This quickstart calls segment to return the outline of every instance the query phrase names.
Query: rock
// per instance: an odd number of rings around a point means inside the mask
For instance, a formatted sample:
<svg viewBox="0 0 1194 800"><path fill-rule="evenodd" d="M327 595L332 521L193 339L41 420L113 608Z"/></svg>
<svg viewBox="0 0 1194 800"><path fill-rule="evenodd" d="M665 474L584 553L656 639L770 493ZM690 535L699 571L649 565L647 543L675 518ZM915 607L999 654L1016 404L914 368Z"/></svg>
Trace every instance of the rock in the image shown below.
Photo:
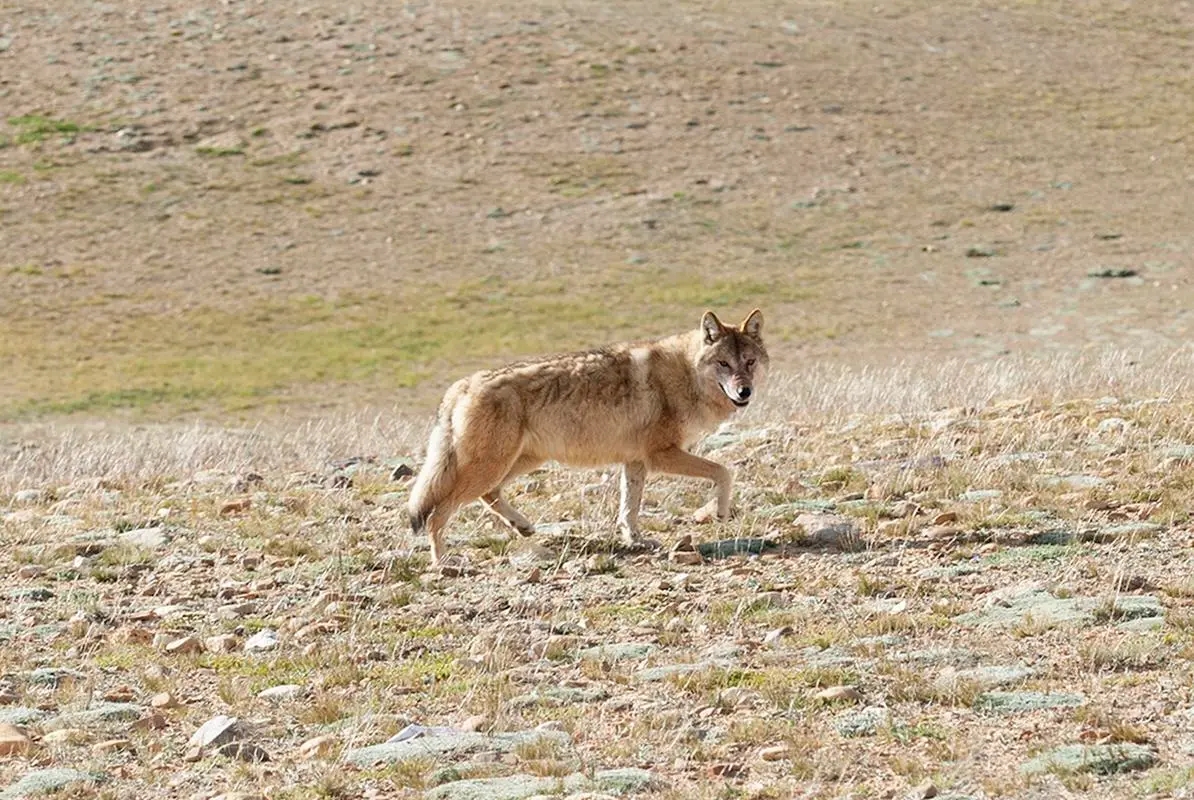
<svg viewBox="0 0 1194 800"><path fill-rule="evenodd" d="M204 748L217 747L244 737L244 731L237 718L224 715L217 715L206 722L192 735L188 743L190 747Z"/></svg>
<svg viewBox="0 0 1194 800"><path fill-rule="evenodd" d="M442 755L456 757L481 751L507 753L524 744L544 741L571 748L571 739L567 734L553 731L534 731L486 734L445 729L425 728L421 726L409 726L385 743L349 750L344 756L346 761L361 767L367 767L380 763L401 763L411 759L431 757Z"/></svg>
<svg viewBox="0 0 1194 800"><path fill-rule="evenodd" d="M855 686L845 685L839 685L826 688L816 693L815 699L825 702L859 702L862 698L862 694Z"/></svg>
<svg viewBox="0 0 1194 800"><path fill-rule="evenodd" d="M23 579L34 579L40 577L45 574L46 570L43 566L32 564L27 564L21 566L17 571L17 577Z"/></svg>
<svg viewBox="0 0 1194 800"><path fill-rule="evenodd" d="M759 752L760 758L765 761L776 761L788 759L791 755L791 749L789 745L785 744L775 745L762 748Z"/></svg>
<svg viewBox="0 0 1194 800"><path fill-rule="evenodd" d="M207 651L215 653L228 653L233 652L237 649L239 642L238 637L232 634L219 634L208 637L203 640L203 646Z"/></svg>
<svg viewBox="0 0 1194 800"><path fill-rule="evenodd" d="M14 800L53 793L75 784L103 784L108 777L101 773L81 771L69 768L49 768L29 772L16 782L0 793L0 800Z"/></svg>
<svg viewBox="0 0 1194 800"><path fill-rule="evenodd" d="M910 800L930 800L939 796L939 790L932 781L925 781L913 788L909 796Z"/></svg>
<svg viewBox="0 0 1194 800"><path fill-rule="evenodd" d="M130 751L133 749L131 741L125 738L118 738L101 741L94 744L91 749L93 754L98 755L106 755L118 752Z"/></svg>
<svg viewBox="0 0 1194 800"><path fill-rule="evenodd" d="M838 514L806 513L800 515L793 521L794 525L803 529L804 533L803 542L810 546L835 548L844 552L852 552L860 549L863 543L855 521L851 518Z"/></svg>
<svg viewBox="0 0 1194 800"><path fill-rule="evenodd" d="M522 774L499 778L457 780L435 787L424 794L425 800L523 800L540 797L559 797L563 791L570 798L614 795L620 797L668 788L666 782L644 769L628 768L597 771L592 778L580 773L559 777L541 777Z"/></svg>
<svg viewBox="0 0 1194 800"><path fill-rule="evenodd" d="M704 563L705 560L701 553L694 550L690 551L672 551L669 555L669 561L680 566L698 566Z"/></svg>
<svg viewBox="0 0 1194 800"><path fill-rule="evenodd" d="M636 642L628 642L601 645L581 650L578 654L580 659L588 661L611 661L642 660L648 657L658 649L656 645L650 643Z"/></svg>
<svg viewBox="0 0 1194 800"><path fill-rule="evenodd" d="M238 514L246 512L251 508L252 502L251 498L245 498L226 501L219 507L219 514L225 516Z"/></svg>
<svg viewBox="0 0 1194 800"><path fill-rule="evenodd" d="M25 680L29 685L57 687L63 684L84 679L86 675L81 672L66 668L47 667L35 669L25 675Z"/></svg>
<svg viewBox="0 0 1194 800"><path fill-rule="evenodd" d="M271 760L269 753L261 746L255 743L242 741L229 741L217 747L216 754L228 758L232 758L251 763L259 763L266 762Z"/></svg>
<svg viewBox="0 0 1194 800"><path fill-rule="evenodd" d="M25 754L30 748L32 743L22 730L10 724L0 723L0 757L4 757Z"/></svg>
<svg viewBox="0 0 1194 800"><path fill-rule="evenodd" d="M88 737L86 732L81 729L75 728L63 728L45 733L41 740L44 744L50 744L76 745L86 741Z"/></svg>
<svg viewBox="0 0 1194 800"><path fill-rule="evenodd" d="M890 727L892 720L890 712L886 707L872 706L839 717L834 722L834 727L842 737L849 738L874 735L884 728Z"/></svg>
<svg viewBox="0 0 1194 800"><path fill-rule="evenodd" d="M83 710L63 713L56 717L42 723L43 730L47 731L70 727L83 728L113 722L130 722L139 718L143 710L141 706L129 703L118 703L98 702Z"/></svg>
<svg viewBox="0 0 1194 800"><path fill-rule="evenodd" d="M120 542L149 550L155 550L166 546L171 541L170 537L162 527L146 527L129 530L119 533L117 537Z"/></svg>
<svg viewBox="0 0 1194 800"><path fill-rule="evenodd" d="M541 686L529 693L511 698L507 703L511 708L521 708L531 706L556 707L576 704L602 701L609 697L608 691L601 687L579 688L556 686Z"/></svg>
<svg viewBox="0 0 1194 800"><path fill-rule="evenodd" d="M132 702L136 697L136 693L132 688L126 685L121 685L110 690L104 693L103 700L111 702Z"/></svg>
<svg viewBox="0 0 1194 800"><path fill-rule="evenodd" d="M195 152L201 155L216 156L224 156L241 155L248 143L236 131L229 131L203 139L194 145Z"/></svg>
<svg viewBox="0 0 1194 800"><path fill-rule="evenodd" d="M325 735L306 740L300 745L297 751L298 758L308 760L330 756L335 750L338 744L337 737L330 735Z"/></svg>
<svg viewBox="0 0 1194 800"><path fill-rule="evenodd" d="M1051 627L1066 624L1080 626L1093 624L1101 619L1128 620L1163 616L1164 608L1157 598L1150 596L1121 596L1116 598L1114 608L1108 608L1106 600L1087 597L1058 598L1041 589L1030 585L1022 587L1011 587L1005 592L991 594L988 607L954 617L953 621L960 625L984 628L1011 628L1031 620L1033 624Z"/></svg>
<svg viewBox="0 0 1194 800"><path fill-rule="evenodd" d="M770 630L765 635L763 639L763 644L772 645L782 639L792 635L795 629L789 625L784 626Z"/></svg>
<svg viewBox="0 0 1194 800"><path fill-rule="evenodd" d="M167 719L156 710L144 715L130 725L131 730L142 732L152 730L160 730L166 727L167 723Z"/></svg>
<svg viewBox="0 0 1194 800"><path fill-rule="evenodd" d="M707 765L706 770L706 774L711 778L726 778L731 779L740 775L745 769L745 765L739 762L715 762Z"/></svg>
<svg viewBox="0 0 1194 800"><path fill-rule="evenodd" d="M192 635L188 635L171 640L163 647L166 653L174 655L183 655L200 653L204 651L204 646L198 637Z"/></svg>
<svg viewBox="0 0 1194 800"><path fill-rule="evenodd" d="M273 702L282 702L292 700L303 697L307 694L307 690L305 686L294 684L286 684L268 688L258 693L257 697L266 700Z"/></svg>
<svg viewBox="0 0 1194 800"><path fill-rule="evenodd" d="M159 709L168 709L178 707L178 702L169 692L161 692L153 696L150 700L150 706Z"/></svg>
<svg viewBox="0 0 1194 800"><path fill-rule="evenodd" d="M258 652L267 652L277 649L280 643L277 633L271 629L266 628L255 634L246 641L243 648L245 652L253 653Z"/></svg>
<svg viewBox="0 0 1194 800"><path fill-rule="evenodd" d="M0 709L0 724L7 724L17 726L27 725L38 722L46 716L46 712L37 709L20 706L14 706Z"/></svg>
<svg viewBox="0 0 1194 800"><path fill-rule="evenodd" d="M1014 666L981 666L964 669L955 669L949 666L941 672L935 682L938 688L947 690L952 687L973 686L983 691L1020 683L1033 675L1033 669L1016 665Z"/></svg>
<svg viewBox="0 0 1194 800"><path fill-rule="evenodd" d="M55 597L54 592L47 588L43 587L31 587L29 588L20 588L9 591L8 595L9 599L15 602L45 602Z"/></svg>
<svg viewBox="0 0 1194 800"><path fill-rule="evenodd" d="M710 661L701 661L701 662L681 664L665 665L638 670L631 676L634 683L648 683L657 682L684 675L706 671L721 666L720 662Z"/></svg>
<svg viewBox="0 0 1194 800"><path fill-rule="evenodd" d="M1052 708L1076 707L1086 703L1086 698L1078 693L1022 691L991 691L981 695L974 701L974 708L979 711L992 714L1002 715L1022 713Z"/></svg>
<svg viewBox="0 0 1194 800"><path fill-rule="evenodd" d="M1065 745L1041 754L1021 766L1021 772L1028 774L1039 774L1049 772L1074 773L1088 773L1107 775L1150 768L1158 760L1152 747L1137 744L1121 743L1116 744L1090 746L1078 744Z"/></svg>
<svg viewBox="0 0 1194 800"><path fill-rule="evenodd" d="M932 518L931 524L935 526L941 526L950 525L956 523L959 517L957 511L944 511L939 513Z"/></svg>
<svg viewBox="0 0 1194 800"><path fill-rule="evenodd" d="M1108 482L1101 477L1088 475L1073 474L1062 476L1044 476L1039 479L1041 484L1049 487L1066 491L1077 491L1093 489L1104 485Z"/></svg>
<svg viewBox="0 0 1194 800"><path fill-rule="evenodd" d="M736 555L756 555L776 546L773 542L760 538L735 538L697 544L697 553L705 559L715 559L726 558Z"/></svg>
<svg viewBox="0 0 1194 800"><path fill-rule="evenodd" d="M14 505L20 505L33 504L39 502L42 498L42 494L40 490L34 489L24 489L16 491L12 496L12 501Z"/></svg>
<svg viewBox="0 0 1194 800"><path fill-rule="evenodd" d="M997 500L1003 497L1003 490L991 489L989 490L971 490L961 493L958 497L958 501L973 503Z"/></svg>

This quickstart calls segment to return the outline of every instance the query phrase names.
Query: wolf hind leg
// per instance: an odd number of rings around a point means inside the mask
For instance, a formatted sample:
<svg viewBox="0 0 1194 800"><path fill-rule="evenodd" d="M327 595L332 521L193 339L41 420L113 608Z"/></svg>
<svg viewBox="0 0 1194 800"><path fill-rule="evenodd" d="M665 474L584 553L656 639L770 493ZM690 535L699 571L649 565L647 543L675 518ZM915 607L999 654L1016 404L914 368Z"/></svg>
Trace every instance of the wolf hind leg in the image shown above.
<svg viewBox="0 0 1194 800"><path fill-rule="evenodd" d="M534 535L535 529L534 524L518 511L502 496L501 492L505 485L518 476L532 471L542 463L542 459L523 454L519 456L496 488L482 495L481 499L487 509L506 523L517 532L524 536Z"/></svg>

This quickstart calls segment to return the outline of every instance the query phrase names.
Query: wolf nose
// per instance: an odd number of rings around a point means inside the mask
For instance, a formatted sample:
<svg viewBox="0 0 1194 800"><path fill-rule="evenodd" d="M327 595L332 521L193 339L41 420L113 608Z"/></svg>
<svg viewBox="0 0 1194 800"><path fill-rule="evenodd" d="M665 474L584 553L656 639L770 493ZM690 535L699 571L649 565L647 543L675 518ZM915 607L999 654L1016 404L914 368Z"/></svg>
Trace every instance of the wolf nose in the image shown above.
<svg viewBox="0 0 1194 800"><path fill-rule="evenodd" d="M738 390L738 395L739 399L744 400L751 398L752 391L750 387L740 387Z"/></svg>

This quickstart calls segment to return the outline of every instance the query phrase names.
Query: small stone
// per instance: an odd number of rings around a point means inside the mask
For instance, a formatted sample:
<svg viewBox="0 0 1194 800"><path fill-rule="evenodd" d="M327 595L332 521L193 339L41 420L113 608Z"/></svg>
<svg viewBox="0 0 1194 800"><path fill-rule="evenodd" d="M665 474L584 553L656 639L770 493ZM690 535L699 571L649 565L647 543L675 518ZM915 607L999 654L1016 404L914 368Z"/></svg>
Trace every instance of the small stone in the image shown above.
<svg viewBox="0 0 1194 800"><path fill-rule="evenodd" d="M931 525L941 526L955 524L958 520L958 513L955 511L946 511L936 514L931 521Z"/></svg>
<svg viewBox="0 0 1194 800"><path fill-rule="evenodd" d="M177 655L199 653L203 652L203 643L196 637L191 635L187 635L168 642L164 648L166 653Z"/></svg>
<svg viewBox="0 0 1194 800"><path fill-rule="evenodd" d="M177 700L168 692L161 692L153 696L150 700L150 706L159 709L168 709L177 707L179 705Z"/></svg>
<svg viewBox="0 0 1194 800"><path fill-rule="evenodd" d="M277 649L280 643L277 633L271 629L263 629L251 637L244 643L244 652L267 652Z"/></svg>
<svg viewBox="0 0 1194 800"><path fill-rule="evenodd" d="M762 748L759 752L759 756L765 761L777 761L789 758L791 754L791 750L790 745L782 744L780 745L775 745Z"/></svg>
<svg viewBox="0 0 1194 800"><path fill-rule="evenodd" d="M193 734L188 743L192 747L204 748L219 746L235 740L242 736L243 732L238 719L234 717L223 715L217 715L206 722Z"/></svg>
<svg viewBox="0 0 1194 800"><path fill-rule="evenodd" d="M170 541L170 537L162 527L145 527L122 532L118 536L120 541L133 546L151 550L155 550L166 546Z"/></svg>
<svg viewBox="0 0 1194 800"><path fill-rule="evenodd" d="M299 758L307 760L319 758L325 758L333 753L338 743L336 737L331 735L324 735L307 740L298 747L298 754Z"/></svg>
<svg viewBox="0 0 1194 800"><path fill-rule="evenodd" d="M698 566L704 563L704 557L698 551L674 551L669 554L669 560L673 563L682 566Z"/></svg>
<svg viewBox="0 0 1194 800"><path fill-rule="evenodd" d="M118 752L132 751L132 744L130 740L122 738L99 741L93 745L91 749L94 755L105 755Z"/></svg>
<svg viewBox="0 0 1194 800"><path fill-rule="evenodd" d="M270 761L270 755L263 747L255 743L239 741L232 741L218 747L216 751L218 755L252 763L258 763Z"/></svg>
<svg viewBox="0 0 1194 800"><path fill-rule="evenodd" d="M39 565L27 564L20 567L17 572L17 577L24 579L32 579L37 578L45 574L45 568Z"/></svg>
<svg viewBox="0 0 1194 800"><path fill-rule="evenodd" d="M14 493L12 497L13 503L17 505L37 503L42 499L42 493L36 489L23 489Z"/></svg>
<svg viewBox="0 0 1194 800"><path fill-rule="evenodd" d="M862 543L857 526L852 518L836 514L807 513L799 515L793 522L794 525L804 530L804 542L810 546L835 548L844 552L850 552L859 549Z"/></svg>
<svg viewBox="0 0 1194 800"><path fill-rule="evenodd" d="M19 700L19 696L13 689L6 687L0 687L0 705L15 705Z"/></svg>
<svg viewBox="0 0 1194 800"><path fill-rule="evenodd" d="M42 742L48 744L77 745L87 740L88 736L84 730L76 728L63 728L45 733L42 738Z"/></svg>
<svg viewBox="0 0 1194 800"><path fill-rule="evenodd" d="M274 702L280 702L294 700L305 695L308 692L304 686L295 684L286 684L268 688L258 693L258 698Z"/></svg>
<svg viewBox="0 0 1194 800"><path fill-rule="evenodd" d="M913 800L931 800L939 795L939 790L932 781L925 781L913 788L910 797Z"/></svg>
<svg viewBox="0 0 1194 800"><path fill-rule="evenodd" d="M862 698L862 694L855 686L845 685L839 685L824 689L816 693L815 698L823 702L859 702Z"/></svg>
<svg viewBox="0 0 1194 800"><path fill-rule="evenodd" d="M792 635L795 629L789 625L785 625L771 630L764 636L763 643L770 645L775 643L782 639Z"/></svg>
<svg viewBox="0 0 1194 800"><path fill-rule="evenodd" d="M218 634L206 638L203 643L205 647L209 652L218 653L227 653L234 652L237 648L239 642L238 637L232 634Z"/></svg>
<svg viewBox="0 0 1194 800"><path fill-rule="evenodd" d="M219 507L219 515L233 515L243 513L249 510L252 504L251 498L245 498L226 501Z"/></svg>
<svg viewBox="0 0 1194 800"><path fill-rule="evenodd" d="M461 722L457 727L460 731L473 732L478 731L487 726L488 720L486 715L479 714L470 716Z"/></svg>
<svg viewBox="0 0 1194 800"><path fill-rule="evenodd" d="M122 685L104 693L103 699L112 702L119 702L126 703L131 702L135 699L136 695L135 691L130 686Z"/></svg>
<svg viewBox="0 0 1194 800"><path fill-rule="evenodd" d="M716 762L708 765L706 772L708 776L719 778L733 778L741 774L745 768L743 764L739 762Z"/></svg>
<svg viewBox="0 0 1194 800"><path fill-rule="evenodd" d="M135 731L143 732L151 730L160 730L166 727L167 721L163 715L154 710L138 719L131 724L130 728Z"/></svg>
<svg viewBox="0 0 1194 800"><path fill-rule="evenodd" d="M0 756L22 755L28 751L31 746L31 741L20 728L12 725L0 723Z"/></svg>

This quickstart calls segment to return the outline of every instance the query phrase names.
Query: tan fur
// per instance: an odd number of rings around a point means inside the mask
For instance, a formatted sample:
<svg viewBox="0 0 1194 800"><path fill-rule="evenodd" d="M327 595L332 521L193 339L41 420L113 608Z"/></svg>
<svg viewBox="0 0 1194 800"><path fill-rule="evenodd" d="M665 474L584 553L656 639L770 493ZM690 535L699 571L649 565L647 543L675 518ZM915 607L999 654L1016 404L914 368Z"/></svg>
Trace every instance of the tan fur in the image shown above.
<svg viewBox="0 0 1194 800"><path fill-rule="evenodd" d="M724 326L712 312L706 312L697 330L654 341L618 344L603 349L511 364L499 369L479 372L450 386L441 404L425 461L412 490L409 506L413 530L429 532L433 560L438 564L444 556L443 531L450 517L461 506L476 499L524 536L533 533L533 525L499 494L507 482L549 460L576 466L623 465L619 527L627 543L640 542L637 522L643 484L649 471L704 478L716 483L716 498L697 515L728 517L732 477L724 466L688 453L687 449L747 403L765 376L769 359L761 337L762 315L757 309L738 327Z"/></svg>

